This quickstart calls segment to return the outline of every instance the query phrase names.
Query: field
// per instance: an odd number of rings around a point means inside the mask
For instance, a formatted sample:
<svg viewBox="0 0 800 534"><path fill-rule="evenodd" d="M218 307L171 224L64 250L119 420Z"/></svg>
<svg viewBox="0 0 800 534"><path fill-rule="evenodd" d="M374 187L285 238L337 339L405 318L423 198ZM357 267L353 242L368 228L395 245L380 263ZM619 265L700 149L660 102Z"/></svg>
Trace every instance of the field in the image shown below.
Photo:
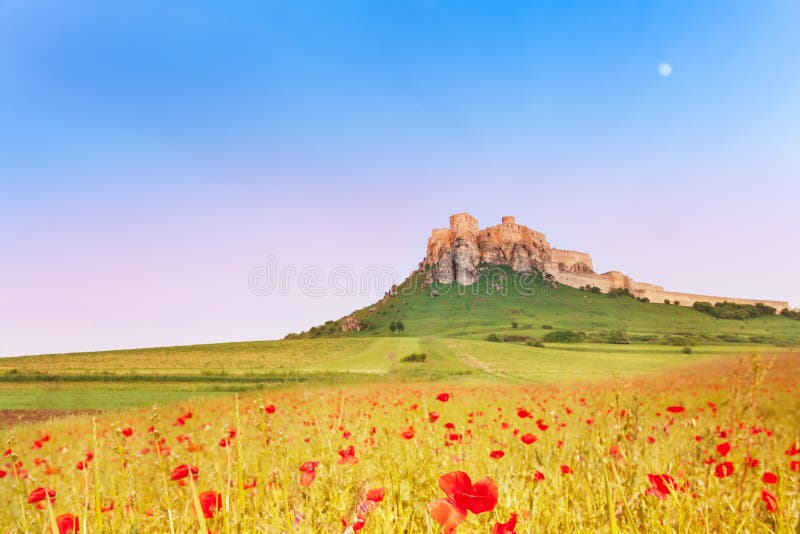
<svg viewBox="0 0 800 534"><path fill-rule="evenodd" d="M356 313L365 328L345 333L337 320L283 340L3 358L0 362L0 503L0 532L335 532L616 532L796 532L800 527L800 394L800 322L783 316L721 321L692 309L539 284L534 295L512 290L496 295L485 278L469 294L436 286L398 293ZM550 333L579 336L573 342L551 341ZM422 354L425 362L404 362L405 357Z"/></svg>
<svg viewBox="0 0 800 534"><path fill-rule="evenodd" d="M411 381L398 377L363 383L286 385L239 396L225 395L151 408L80 416L5 429L0 500L0 525L9 532L67 531L73 523L83 532L288 532L441 532L597 532L794 532L800 508L800 415L800 370L796 353L770 358L713 358L672 366L663 372L560 385L482 379ZM496 526L516 517L516 528Z"/></svg>

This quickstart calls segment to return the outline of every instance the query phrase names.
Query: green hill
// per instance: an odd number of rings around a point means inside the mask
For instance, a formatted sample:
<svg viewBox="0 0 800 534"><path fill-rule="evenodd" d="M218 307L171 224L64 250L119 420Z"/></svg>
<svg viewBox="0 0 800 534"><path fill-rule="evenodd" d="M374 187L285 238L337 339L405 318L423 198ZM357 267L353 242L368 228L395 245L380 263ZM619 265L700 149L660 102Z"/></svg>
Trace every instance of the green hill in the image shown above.
<svg viewBox="0 0 800 534"><path fill-rule="evenodd" d="M521 280L510 269L491 269L474 286L424 284L424 273L415 273L392 293L373 305L354 312L363 328L359 331L342 332L343 318L279 340L18 357L0 359L0 409L99 409L142 405L314 381L341 385L355 381L436 379L556 382L615 377L685 365L701 359L751 353L795 352L800 343L800 321L777 315L742 320L719 319L691 308L638 301L624 294L609 295L575 289L538 277Z"/></svg>
<svg viewBox="0 0 800 534"><path fill-rule="evenodd" d="M553 332L569 330L576 333L587 342L627 341L674 345L691 345L701 343L752 343L782 346L800 345L800 321L788 317L760 315L747 320L721 319L694 309L671 304L643 302L623 293L605 294L573 288L545 279L539 274L521 280L509 267L492 267L479 277L478 282L471 286L424 284L425 273L416 272L397 288L396 293L354 313L364 327L359 331L342 332L342 319L328 322L300 334L290 334L287 338L395 336L432 336L469 339L485 339L492 334L512 342L545 341L558 336ZM402 330L391 328L401 322Z"/></svg>

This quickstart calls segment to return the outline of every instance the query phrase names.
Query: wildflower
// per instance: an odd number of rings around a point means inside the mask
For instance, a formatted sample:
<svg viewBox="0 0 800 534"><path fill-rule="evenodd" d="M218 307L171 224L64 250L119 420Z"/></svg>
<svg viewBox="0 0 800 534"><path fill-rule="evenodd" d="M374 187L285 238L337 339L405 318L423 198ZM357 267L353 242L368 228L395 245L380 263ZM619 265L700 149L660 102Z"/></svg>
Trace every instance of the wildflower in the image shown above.
<svg viewBox="0 0 800 534"><path fill-rule="evenodd" d="M352 465L357 464L358 460L355 456L354 446L350 445L347 449L337 451L341 458L338 461L339 464L348 464Z"/></svg>
<svg viewBox="0 0 800 534"><path fill-rule="evenodd" d="M133 430L131 427L127 427L123 429L122 428L121 433L124 435L122 436L128 437L132 436L133 432Z"/></svg>
<svg viewBox="0 0 800 534"><path fill-rule="evenodd" d="M214 513L222 508L222 495L216 492L210 490L199 494L198 496L203 514L204 518L211 519L214 517Z"/></svg>
<svg viewBox="0 0 800 534"><path fill-rule="evenodd" d="M791 443L790 445L785 452L785 454L789 456L793 456L799 454L800 454L800 442L796 442Z"/></svg>
<svg viewBox="0 0 800 534"><path fill-rule="evenodd" d="M56 517L56 525L57 525L59 534L65 534L76 533L80 531L80 525L78 517L72 514L66 513Z"/></svg>
<svg viewBox="0 0 800 534"><path fill-rule="evenodd" d="M450 394L445 392L441 392L443 393L438 394L436 398L438 400L442 402L447 402L450 398Z"/></svg>
<svg viewBox="0 0 800 534"><path fill-rule="evenodd" d="M778 481L778 476L775 474L771 472L764 472L763 476L762 477L762 481L767 484L776 484Z"/></svg>
<svg viewBox="0 0 800 534"><path fill-rule="evenodd" d="M766 490L762 490L761 495L761 499L763 500L768 511L772 513L776 512L777 508L777 500L773 494Z"/></svg>
<svg viewBox="0 0 800 534"><path fill-rule="evenodd" d="M48 498L51 503L55 501L56 494L55 490L48 488L38 487L30 492L27 503L32 504L38 503Z"/></svg>
<svg viewBox="0 0 800 534"><path fill-rule="evenodd" d="M384 499L385 493L385 489L382 487L368 490L366 494L366 499L375 503L380 502Z"/></svg>
<svg viewBox="0 0 800 534"><path fill-rule="evenodd" d="M508 521L505 523L496 522L492 530L492 534L515 534L515 529L517 521L517 513L512 513Z"/></svg>
<svg viewBox="0 0 800 534"><path fill-rule="evenodd" d="M441 415L439 413L435 411L431 411L428 415L428 419L430 423L435 423Z"/></svg>
<svg viewBox="0 0 800 534"><path fill-rule="evenodd" d="M667 474L648 474L648 478L652 486L646 490L646 494L655 496L659 499L665 499L673 492L678 490L678 485L673 477Z"/></svg>
<svg viewBox="0 0 800 534"><path fill-rule="evenodd" d="M413 438L415 433L413 427L409 427L402 432L402 437L408 440L412 439Z"/></svg>
<svg viewBox="0 0 800 534"><path fill-rule="evenodd" d="M724 478L732 474L734 470L733 464L730 462L723 462L716 465L714 475L719 478Z"/></svg>
<svg viewBox="0 0 800 534"><path fill-rule="evenodd" d="M562 474L573 474L573 472L572 468L568 465L561 465L560 467Z"/></svg>
<svg viewBox="0 0 800 534"><path fill-rule="evenodd" d="M670 413L676 413L674 414L680 413L685 411L685 407L681 406L670 406L666 408L666 411Z"/></svg>
<svg viewBox="0 0 800 534"><path fill-rule="evenodd" d="M725 456L729 453L731 449L731 445L727 442L725 442L717 445L716 449L719 455L721 456Z"/></svg>
<svg viewBox="0 0 800 534"><path fill-rule="evenodd" d="M498 496L498 490L493 480L488 477L483 478L473 485L470 478L465 472L455 471L444 475L439 478L439 485L446 495L447 499L439 499L428 503L428 509L434 519L444 527L445 533L450 534L454 532L459 525L465 521L468 511L477 514L493 510L497 504Z"/></svg>
<svg viewBox="0 0 800 534"><path fill-rule="evenodd" d="M276 412L276 408L274 404L270 404L264 407L266 413L270 414L274 414Z"/></svg>
<svg viewBox="0 0 800 534"><path fill-rule="evenodd" d="M174 469L171 475L170 480L174 481L183 479L187 477L191 473L192 478L196 480L199 474L199 470L196 466L192 466L187 464L181 464Z"/></svg>
<svg viewBox="0 0 800 534"><path fill-rule="evenodd" d="M315 480L316 474L316 468L319 462L315 461L307 461L301 465L300 470L302 474L299 481L300 485L307 487Z"/></svg>
<svg viewBox="0 0 800 534"><path fill-rule="evenodd" d="M535 470L533 477L533 481L537 481L536 482L545 480L545 474L537 470L536 472Z"/></svg>
<svg viewBox="0 0 800 534"><path fill-rule="evenodd" d="M538 439L535 435L528 433L526 433L520 437L520 439L523 443L528 445L531 444L535 443Z"/></svg>
<svg viewBox="0 0 800 534"><path fill-rule="evenodd" d="M494 450L490 452L490 457L494 459L499 459L501 458L505 455L504 451L500 450Z"/></svg>

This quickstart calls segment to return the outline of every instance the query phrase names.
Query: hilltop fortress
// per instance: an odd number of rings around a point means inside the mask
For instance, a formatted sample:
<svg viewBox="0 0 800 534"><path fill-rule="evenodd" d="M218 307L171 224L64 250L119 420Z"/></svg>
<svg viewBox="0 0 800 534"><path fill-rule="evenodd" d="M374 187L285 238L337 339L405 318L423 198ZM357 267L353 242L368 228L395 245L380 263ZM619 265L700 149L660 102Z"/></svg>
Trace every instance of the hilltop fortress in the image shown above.
<svg viewBox="0 0 800 534"><path fill-rule="evenodd" d="M544 234L517 223L512 215L503 217L501 224L480 230L476 218L467 213L461 213L450 216L450 229L434 229L428 241L426 256L421 265L426 270L428 282L450 283L456 282L462 285L471 285L477 281L479 264L507 265L518 272L530 272L535 269L552 276L559 283L576 288L597 287L605 293L617 288L628 290L633 296L660 303L666 300L685 306L690 306L699 301L715 303L724 301L752 305L759 303L774 307L779 312L790 307L786 301L755 300L674 292L653 284L638 282L618 271L612 271L600 274L594 271L591 257L586 253L553 248L547 241Z"/></svg>

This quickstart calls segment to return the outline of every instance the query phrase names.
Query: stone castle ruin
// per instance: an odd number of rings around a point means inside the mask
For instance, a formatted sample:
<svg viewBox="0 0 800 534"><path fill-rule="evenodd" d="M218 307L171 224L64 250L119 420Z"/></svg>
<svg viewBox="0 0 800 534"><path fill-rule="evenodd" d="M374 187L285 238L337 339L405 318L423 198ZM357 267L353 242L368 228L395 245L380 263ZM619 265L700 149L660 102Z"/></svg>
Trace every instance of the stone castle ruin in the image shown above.
<svg viewBox="0 0 800 534"><path fill-rule="evenodd" d="M559 283L576 288L596 287L605 292L617 289L628 290L633 297L646 298L653 302L669 301L684 306L691 306L696 302L703 301L712 303L729 302L754 305L760 303L773 307L779 312L790 307L786 301L757 300L673 292L653 284L638 282L618 271L595 273L590 255L586 253L553 248L547 241L544 234L516 223L514 216L504 216L500 224L480 230L476 218L467 213L461 213L450 216L450 229L434 229L428 241L427 252L422 264L427 273L427 281L448 284L454 282L467 286L477 282L479 264L506 265L519 272L530 272L535 269L551 276Z"/></svg>

